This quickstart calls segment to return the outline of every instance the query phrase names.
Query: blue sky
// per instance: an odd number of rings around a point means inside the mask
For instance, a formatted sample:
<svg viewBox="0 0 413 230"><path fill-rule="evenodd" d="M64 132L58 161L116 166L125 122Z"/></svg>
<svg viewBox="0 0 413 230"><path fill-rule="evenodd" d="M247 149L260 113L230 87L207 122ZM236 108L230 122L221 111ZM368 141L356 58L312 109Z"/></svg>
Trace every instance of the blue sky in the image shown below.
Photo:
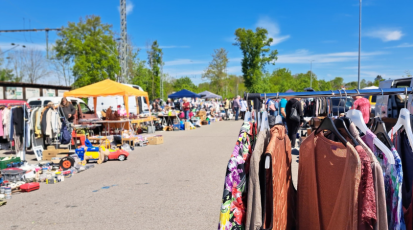
<svg viewBox="0 0 413 230"><path fill-rule="evenodd" d="M173 77L190 76L196 84L202 82L201 75L207 66L214 49L225 48L230 59L228 73L241 74L240 62L242 55L238 47L232 45L234 38L234 31L240 27L254 29L258 26L266 28L275 41L271 47L279 51L279 58L275 66L268 66L269 71L278 68L288 68L294 73L307 72L310 68L310 61L313 60L313 70L319 79L328 80L340 75L347 81L357 80L358 22L358 0L317 0L313 1L303 0L286 1L276 0L248 1L244 0L232 1L191 1L187 0L173 1L145 1L131 0L127 2L128 14L128 32L135 47L141 47L140 58L146 58L145 45L157 39L164 52L164 72ZM361 77L367 80L372 80L379 74L386 78L397 78L403 76L408 69L413 73L413 22L411 18L412 0L363 0L362 48ZM0 0L0 29L45 28L52 28L64 26L70 21L78 21L80 17L91 15L100 15L105 23L112 24L115 32L120 33L119 1L76 0L68 1L60 1ZM13 42L40 49L45 49L45 32L0 34L0 48L4 50L10 47L9 43ZM53 32L49 32L49 41L54 42L58 36Z"/></svg>

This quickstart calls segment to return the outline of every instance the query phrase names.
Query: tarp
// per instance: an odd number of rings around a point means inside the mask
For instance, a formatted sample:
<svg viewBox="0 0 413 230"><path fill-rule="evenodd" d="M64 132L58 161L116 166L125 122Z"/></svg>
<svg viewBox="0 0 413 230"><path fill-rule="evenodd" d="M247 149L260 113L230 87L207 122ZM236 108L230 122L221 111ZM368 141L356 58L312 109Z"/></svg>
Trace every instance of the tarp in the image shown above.
<svg viewBox="0 0 413 230"><path fill-rule="evenodd" d="M207 91L205 91L198 94L202 96L201 97L205 99L214 98L222 99L222 96L220 96L211 92Z"/></svg>
<svg viewBox="0 0 413 230"><path fill-rule="evenodd" d="M80 88L70 91L64 93L64 97L78 97L82 98L89 97L94 97L94 107L97 108L97 97L114 96L123 96L126 111L129 112L128 104L129 100L128 99L129 96L145 96L146 100L149 107L148 93L120 83L107 79L102 81ZM95 113L97 112L95 108ZM130 113L128 112L128 117Z"/></svg>
<svg viewBox="0 0 413 230"><path fill-rule="evenodd" d="M198 98L202 97L200 95L185 89L182 90L172 94L168 95L168 98L174 99L177 98L185 98L183 97L192 98Z"/></svg>

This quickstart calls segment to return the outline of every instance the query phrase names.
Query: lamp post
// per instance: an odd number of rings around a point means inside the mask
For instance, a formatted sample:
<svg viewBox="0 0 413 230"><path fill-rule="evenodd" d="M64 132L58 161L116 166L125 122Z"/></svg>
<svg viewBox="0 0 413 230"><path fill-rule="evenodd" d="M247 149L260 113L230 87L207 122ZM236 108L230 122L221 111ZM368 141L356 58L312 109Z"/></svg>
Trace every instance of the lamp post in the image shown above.
<svg viewBox="0 0 413 230"><path fill-rule="evenodd" d="M19 44L11 43L12 46L15 46L1 53L1 55L9 51L18 47L19 46L21 45ZM24 48L26 48L26 46L24 45L21 46Z"/></svg>

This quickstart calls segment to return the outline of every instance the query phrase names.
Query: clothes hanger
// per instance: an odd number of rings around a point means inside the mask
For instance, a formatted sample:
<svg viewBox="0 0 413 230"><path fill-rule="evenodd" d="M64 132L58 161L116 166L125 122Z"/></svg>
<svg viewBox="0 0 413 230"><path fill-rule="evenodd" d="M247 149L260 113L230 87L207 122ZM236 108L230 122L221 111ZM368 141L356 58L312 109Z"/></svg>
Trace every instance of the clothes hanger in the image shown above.
<svg viewBox="0 0 413 230"><path fill-rule="evenodd" d="M345 132L350 139L351 139L354 146L358 146L359 144L358 142L352 135L349 131L347 127L350 127L350 122L347 126L344 120L338 116L338 117L334 122L338 130L339 128L344 129ZM339 90L340 94L341 96L341 90ZM345 110L345 103L344 105L344 112ZM341 99L340 97L340 101L341 103Z"/></svg>
<svg viewBox="0 0 413 230"><path fill-rule="evenodd" d="M399 117L396 124L389 133L390 136L395 134L401 127L404 127L406 133L411 147L412 145L413 147L413 136L410 119L410 113L408 109L406 107L406 103L408 99L407 90L407 88L405 88L405 108L402 108L400 111Z"/></svg>
<svg viewBox="0 0 413 230"><path fill-rule="evenodd" d="M347 140L340 134L335 125L331 117L327 117L325 118L324 118L319 127L315 130L315 134L317 134L324 130L328 130L332 132L340 141L341 142L346 146L347 142ZM332 93L334 96L333 90Z"/></svg>
<svg viewBox="0 0 413 230"><path fill-rule="evenodd" d="M349 117L354 124L364 133L365 133L366 135L369 130L369 129L365 123L362 115L361 111L354 109L352 109L347 112L347 117ZM373 143L379 150L385 154L390 164L395 164L395 162L393 154L389 148L379 139L377 137L373 139ZM381 88L382 92L382 96L383 95L383 91ZM381 112L380 115L381 117Z"/></svg>

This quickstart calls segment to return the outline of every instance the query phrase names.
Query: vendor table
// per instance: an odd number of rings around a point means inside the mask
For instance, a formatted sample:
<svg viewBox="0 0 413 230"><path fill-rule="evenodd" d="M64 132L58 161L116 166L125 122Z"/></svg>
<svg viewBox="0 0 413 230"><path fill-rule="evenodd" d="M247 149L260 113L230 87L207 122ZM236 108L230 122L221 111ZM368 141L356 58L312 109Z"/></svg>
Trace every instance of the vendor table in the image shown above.
<svg viewBox="0 0 413 230"><path fill-rule="evenodd" d="M92 123L96 123L103 124L108 132L107 135L110 135L110 126L111 124L117 128L121 128L119 129L124 130L126 125L128 126L127 129L129 129L130 121L132 120L101 120L97 121L92 121Z"/></svg>
<svg viewBox="0 0 413 230"><path fill-rule="evenodd" d="M164 124L164 122L168 125L172 125L173 123L173 119L177 118L175 119L177 119L179 124L180 121L179 116L178 114L174 115L169 115L171 116L164 114L166 115L158 115L158 118L162 119L162 124Z"/></svg>

